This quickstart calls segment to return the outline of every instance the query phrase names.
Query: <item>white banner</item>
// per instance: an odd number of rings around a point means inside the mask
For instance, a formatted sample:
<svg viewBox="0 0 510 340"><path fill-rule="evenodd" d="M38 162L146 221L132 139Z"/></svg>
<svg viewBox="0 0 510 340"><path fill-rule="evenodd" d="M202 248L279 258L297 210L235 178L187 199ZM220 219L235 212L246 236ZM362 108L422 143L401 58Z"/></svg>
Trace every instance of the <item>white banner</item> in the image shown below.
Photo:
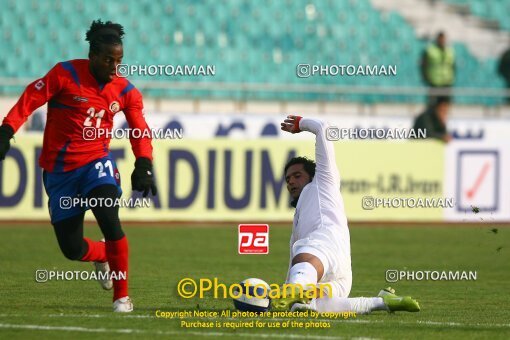
<svg viewBox="0 0 510 340"><path fill-rule="evenodd" d="M456 202L456 209L445 209L445 219L452 221L490 222L495 221L510 221L510 144L501 142L452 142L445 148L445 196L454 197Z"/></svg>

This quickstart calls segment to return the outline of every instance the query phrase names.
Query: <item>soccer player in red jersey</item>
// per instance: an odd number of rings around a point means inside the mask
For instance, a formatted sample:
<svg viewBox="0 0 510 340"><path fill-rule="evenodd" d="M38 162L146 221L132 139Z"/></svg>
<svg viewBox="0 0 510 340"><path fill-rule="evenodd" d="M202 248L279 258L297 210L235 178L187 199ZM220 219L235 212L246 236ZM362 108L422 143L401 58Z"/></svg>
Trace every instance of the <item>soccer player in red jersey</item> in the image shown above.
<svg viewBox="0 0 510 340"><path fill-rule="evenodd" d="M93 22L85 37L90 44L89 59L77 59L58 63L43 77L28 85L18 101L4 119L0 131L0 160L4 159L9 149L11 138L34 110L48 102L48 111L42 151L38 164L44 169L43 182L49 198L49 208L51 220L61 250L68 259L95 263L97 273L111 273L111 279L99 280L104 289L113 289L113 308L115 312L132 312L133 305L128 295L128 242L119 222L118 206L104 206L94 205L91 209L104 236L105 241L93 241L83 236L83 220L87 206L70 206L73 198L95 198L97 202L104 202L108 197L114 201L121 195L119 174L114 161L109 154L110 133L94 134L97 130L112 131L114 114L120 111L124 112L130 128L145 131L149 128L143 116L142 94L126 79L116 76L116 69L123 59L123 27L119 24L98 20ZM150 134L146 133L140 138L129 138L136 158L135 167L131 177L133 190L142 191L145 198L149 192L156 196L157 191L152 171L152 148Z"/></svg>

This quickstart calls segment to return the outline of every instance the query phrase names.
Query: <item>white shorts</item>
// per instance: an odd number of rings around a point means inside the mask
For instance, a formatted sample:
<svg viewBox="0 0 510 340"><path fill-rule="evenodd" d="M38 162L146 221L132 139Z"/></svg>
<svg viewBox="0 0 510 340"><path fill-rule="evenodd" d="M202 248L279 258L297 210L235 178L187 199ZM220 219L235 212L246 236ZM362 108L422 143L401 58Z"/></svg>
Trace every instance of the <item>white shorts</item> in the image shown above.
<svg viewBox="0 0 510 340"><path fill-rule="evenodd" d="M324 274L318 284L323 284L317 288L331 287L331 292L324 292L329 296L348 297L350 293L352 285L352 273L350 260L350 256L340 256L337 254L333 254L333 252L323 245L318 242L307 239L303 239L296 242L293 246L291 260L298 254L307 253L316 256L320 260L324 267ZM329 283L329 287L325 285Z"/></svg>

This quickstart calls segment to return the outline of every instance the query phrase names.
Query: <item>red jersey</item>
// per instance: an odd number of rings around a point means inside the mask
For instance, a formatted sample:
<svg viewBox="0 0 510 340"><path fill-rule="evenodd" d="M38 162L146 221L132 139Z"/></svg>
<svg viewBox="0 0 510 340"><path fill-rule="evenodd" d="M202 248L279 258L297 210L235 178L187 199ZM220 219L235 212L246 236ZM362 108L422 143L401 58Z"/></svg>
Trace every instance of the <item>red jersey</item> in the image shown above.
<svg viewBox="0 0 510 340"><path fill-rule="evenodd" d="M127 79L116 77L110 82L105 84L98 83L89 70L89 59L77 59L59 63L52 68L44 77L35 81L28 86L16 104L3 120L3 124L8 124L16 132L34 110L48 102L47 124L45 128L42 152L39 161L40 166L50 172L64 172L73 170L97 159L108 155L111 133L98 134L98 138L91 139L84 135L84 128L99 128L105 131L111 131L113 126L113 117L118 111L123 111L130 128L144 131L149 128L143 116L142 95ZM144 157L152 160L152 147L150 133L144 133L143 137L130 139L135 158Z"/></svg>

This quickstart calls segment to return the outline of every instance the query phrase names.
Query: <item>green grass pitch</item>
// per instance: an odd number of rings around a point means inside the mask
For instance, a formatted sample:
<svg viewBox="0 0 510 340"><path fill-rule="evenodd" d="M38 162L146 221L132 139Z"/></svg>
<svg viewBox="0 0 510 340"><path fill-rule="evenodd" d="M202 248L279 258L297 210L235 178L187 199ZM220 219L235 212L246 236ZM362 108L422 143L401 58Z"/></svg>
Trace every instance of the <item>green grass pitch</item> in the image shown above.
<svg viewBox="0 0 510 340"><path fill-rule="evenodd" d="M58 281L35 283L36 269L59 270L91 270L91 264L67 261L60 253L52 229L45 225L0 225L0 339L103 338L148 338L169 337L178 339L219 337L224 338L284 339L309 337L315 339L351 338L356 337L385 339L396 338L459 338L510 339L510 300L508 296L510 279L510 229L506 227L480 226L435 226L431 227L381 226L351 226L352 264L354 277L351 296L374 296L383 287L391 285L401 294L411 295L419 300L423 311L416 313L394 313L378 312L345 320L325 320L331 328L305 329L296 327L284 329L265 328L242 328L234 330L221 327L210 329L181 327L180 320L156 318L155 311L234 309L231 300L211 297L184 299L177 296L176 287L181 278L217 278L224 283L235 283L249 277L259 277L270 283L281 283L285 278L288 262L290 227L272 226L270 232L270 255L237 255L237 225L204 227L124 226L130 245L130 293L135 305L135 311L129 315L116 315L111 312L111 293L102 291L97 283L92 281ZM384 281L387 269L410 270L464 270L477 271L477 281L405 281L389 284ZM98 228L88 226L86 230L87 237L100 238ZM209 319L189 318L188 322Z"/></svg>

